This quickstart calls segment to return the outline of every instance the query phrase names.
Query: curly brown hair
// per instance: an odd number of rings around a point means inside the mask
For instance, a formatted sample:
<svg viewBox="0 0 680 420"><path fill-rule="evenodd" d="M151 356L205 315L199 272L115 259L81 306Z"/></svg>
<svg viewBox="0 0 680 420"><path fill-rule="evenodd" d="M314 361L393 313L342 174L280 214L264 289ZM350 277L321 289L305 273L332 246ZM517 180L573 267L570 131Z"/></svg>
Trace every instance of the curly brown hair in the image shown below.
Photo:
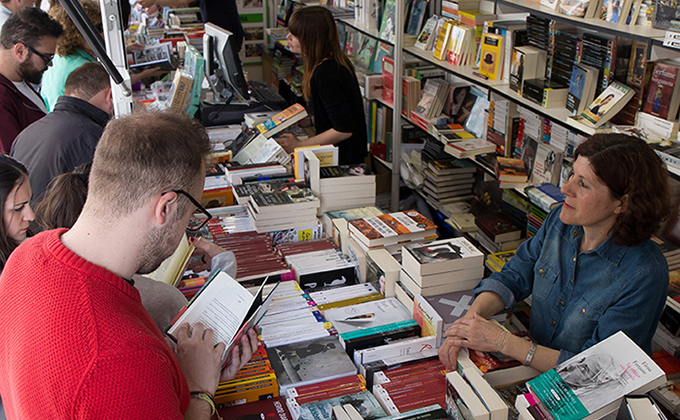
<svg viewBox="0 0 680 420"><path fill-rule="evenodd" d="M664 163L643 140L623 134L608 133L594 135L576 148L574 160L581 156L588 159L594 172L607 186L616 200L628 195L627 204L624 211L618 215L612 230L613 240L619 245L635 246L649 239L659 228L661 224L670 214L670 189L668 183L669 175Z"/></svg>
<svg viewBox="0 0 680 420"><path fill-rule="evenodd" d="M58 39L56 53L61 56L67 56L75 54L77 50L82 49L86 44L85 40L66 11L59 2L49 9L49 15L60 23L64 29L64 33L62 37ZM90 0L79 0L86 14L95 26L101 27L101 15L100 8L98 3Z"/></svg>

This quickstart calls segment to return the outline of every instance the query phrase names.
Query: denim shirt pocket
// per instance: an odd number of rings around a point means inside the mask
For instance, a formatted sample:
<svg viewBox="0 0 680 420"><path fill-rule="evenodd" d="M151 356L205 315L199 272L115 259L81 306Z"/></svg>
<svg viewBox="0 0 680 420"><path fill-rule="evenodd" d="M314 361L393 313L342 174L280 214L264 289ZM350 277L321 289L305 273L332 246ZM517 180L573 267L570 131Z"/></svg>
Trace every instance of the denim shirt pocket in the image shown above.
<svg viewBox="0 0 680 420"><path fill-rule="evenodd" d="M593 296L589 297L584 295L574 303L573 308L565 318L564 332L575 342L585 342L592 337L593 333L597 327L599 321L607 307L603 301L602 296Z"/></svg>
<svg viewBox="0 0 680 420"><path fill-rule="evenodd" d="M545 300L549 295L557 282L560 272L551 265L544 263L544 261L539 260L534 267L534 281L532 289L532 299L537 300Z"/></svg>

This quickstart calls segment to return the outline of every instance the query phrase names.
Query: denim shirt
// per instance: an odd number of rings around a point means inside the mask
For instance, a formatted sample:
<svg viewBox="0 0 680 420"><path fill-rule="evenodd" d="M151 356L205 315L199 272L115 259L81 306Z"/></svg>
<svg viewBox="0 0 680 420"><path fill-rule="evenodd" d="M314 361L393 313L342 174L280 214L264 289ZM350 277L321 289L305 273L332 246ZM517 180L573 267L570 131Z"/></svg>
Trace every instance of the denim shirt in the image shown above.
<svg viewBox="0 0 680 420"><path fill-rule="evenodd" d="M615 244L611 236L596 248L582 253L578 251L583 235L583 227L566 225L559 219L561 205L551 211L536 236L526 241L518 248L514 257L500 271L485 279L473 290L475 296L484 291L495 292L503 299L506 311L512 311L517 301L532 295L531 322L531 335L540 344L560 351L557 364L621 330L651 356L651 342L665 302L669 279L666 259L651 239L637 246L629 247Z"/></svg>

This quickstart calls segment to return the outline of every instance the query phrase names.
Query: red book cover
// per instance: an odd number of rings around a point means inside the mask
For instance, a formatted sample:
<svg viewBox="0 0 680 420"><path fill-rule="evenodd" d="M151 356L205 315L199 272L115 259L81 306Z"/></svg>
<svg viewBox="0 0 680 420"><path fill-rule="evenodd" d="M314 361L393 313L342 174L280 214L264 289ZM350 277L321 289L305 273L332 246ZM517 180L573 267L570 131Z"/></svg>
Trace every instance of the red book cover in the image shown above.
<svg viewBox="0 0 680 420"><path fill-rule="evenodd" d="M395 401L395 405L401 414L412 410L434 404L439 404L441 408L445 408L446 406L445 396L443 392L438 392L425 397L421 397L417 398L411 400L401 401L397 404Z"/></svg>
<svg viewBox="0 0 680 420"><path fill-rule="evenodd" d="M382 64L383 84L383 95L382 97L385 102L391 105L394 103L394 91L393 87L394 79L394 62L393 58L384 55Z"/></svg>
<svg viewBox="0 0 680 420"><path fill-rule="evenodd" d="M246 420L250 419L265 420L293 420L286 406L285 398L277 397L276 398L266 399L245 404L226 407L218 410L224 420Z"/></svg>
<svg viewBox="0 0 680 420"><path fill-rule="evenodd" d="M324 391L325 390L355 385L357 384L365 386L365 379L360 375L351 375L343 377L302 386L292 387L287 390L287 395L292 398Z"/></svg>
<svg viewBox="0 0 680 420"><path fill-rule="evenodd" d="M440 368L444 368L442 363L437 359L433 359L422 362L410 364L387 369L382 372L385 376L390 377L395 377L405 372L411 373L415 371L417 372L431 368L439 369Z"/></svg>
<svg viewBox="0 0 680 420"><path fill-rule="evenodd" d="M679 69L674 66L662 63L656 63L654 66L645 101L643 105L642 111L665 119L669 117L671 100L673 95L675 83L677 82Z"/></svg>
<svg viewBox="0 0 680 420"><path fill-rule="evenodd" d="M354 384L354 385L347 387L336 388L327 390L294 398L294 399L299 405L326 400L332 398L359 393L367 390L365 386Z"/></svg>

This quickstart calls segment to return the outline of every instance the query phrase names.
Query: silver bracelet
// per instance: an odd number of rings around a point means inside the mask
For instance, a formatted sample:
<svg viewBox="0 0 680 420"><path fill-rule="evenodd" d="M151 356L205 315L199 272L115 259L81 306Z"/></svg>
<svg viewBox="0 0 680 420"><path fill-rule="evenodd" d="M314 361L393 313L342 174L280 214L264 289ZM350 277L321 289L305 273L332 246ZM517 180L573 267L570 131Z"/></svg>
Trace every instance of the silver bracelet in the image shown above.
<svg viewBox="0 0 680 420"><path fill-rule="evenodd" d="M524 362L524 366L530 366L534 356L537 348L537 344L534 342L532 342L531 346L527 354L526 358Z"/></svg>

